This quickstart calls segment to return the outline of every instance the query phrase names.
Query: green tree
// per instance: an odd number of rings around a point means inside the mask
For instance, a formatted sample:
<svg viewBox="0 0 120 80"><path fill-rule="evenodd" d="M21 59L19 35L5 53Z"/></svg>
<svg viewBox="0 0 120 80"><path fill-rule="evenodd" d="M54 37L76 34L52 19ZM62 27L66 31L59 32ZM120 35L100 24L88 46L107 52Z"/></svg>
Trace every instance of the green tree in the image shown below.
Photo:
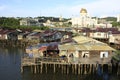
<svg viewBox="0 0 120 80"><path fill-rule="evenodd" d="M120 50L116 50L118 51L115 51L115 55L113 56L113 60L120 62Z"/></svg>
<svg viewBox="0 0 120 80"><path fill-rule="evenodd" d="M18 29L33 29L31 30L37 29L44 30L49 28L46 26L42 26L44 27L40 26L42 27L36 26L20 26L20 22L19 24L20 19L12 18L0 17L0 27L5 28Z"/></svg>
<svg viewBox="0 0 120 80"><path fill-rule="evenodd" d="M120 27L120 22L112 22L111 25L112 23L113 27Z"/></svg>

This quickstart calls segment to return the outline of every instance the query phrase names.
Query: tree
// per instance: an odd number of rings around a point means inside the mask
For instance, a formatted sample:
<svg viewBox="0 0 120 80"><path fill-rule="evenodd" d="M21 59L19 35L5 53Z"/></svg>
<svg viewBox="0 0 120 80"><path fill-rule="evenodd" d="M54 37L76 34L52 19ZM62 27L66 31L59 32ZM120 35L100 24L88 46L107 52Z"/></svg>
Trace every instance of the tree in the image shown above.
<svg viewBox="0 0 120 80"><path fill-rule="evenodd" d="M111 25L112 23L113 27L120 27L120 22L112 22Z"/></svg>
<svg viewBox="0 0 120 80"><path fill-rule="evenodd" d="M12 18L0 17L0 26L8 26L6 27L18 26L19 24L19 19Z"/></svg>
<svg viewBox="0 0 120 80"><path fill-rule="evenodd" d="M35 29L39 29L44 30L49 28L46 26L40 26L42 27L38 26L20 26L20 22L19 24L20 19L12 18L0 17L0 27L10 29L33 29L31 30Z"/></svg>
<svg viewBox="0 0 120 80"><path fill-rule="evenodd" d="M120 62L120 50L116 50L118 51L115 51L115 55L113 56L113 60L118 61L116 62Z"/></svg>

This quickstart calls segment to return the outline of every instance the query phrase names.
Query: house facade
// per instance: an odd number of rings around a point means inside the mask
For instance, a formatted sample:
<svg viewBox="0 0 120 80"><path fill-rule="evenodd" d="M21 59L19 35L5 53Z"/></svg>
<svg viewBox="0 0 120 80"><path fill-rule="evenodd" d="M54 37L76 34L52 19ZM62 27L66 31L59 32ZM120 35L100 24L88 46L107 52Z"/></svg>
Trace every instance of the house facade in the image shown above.
<svg viewBox="0 0 120 80"><path fill-rule="evenodd" d="M110 35L109 36L109 43L118 44L120 44L120 32L116 33L114 33Z"/></svg>
<svg viewBox="0 0 120 80"><path fill-rule="evenodd" d="M100 42L90 38L82 37L77 37L73 39L77 42L73 44L74 43L59 45L58 47L60 50L60 56L65 55L67 58L68 59L67 62L74 63L90 64L94 64L99 63L101 64L104 63L102 64L106 63L110 63L115 50L107 45L107 44Z"/></svg>

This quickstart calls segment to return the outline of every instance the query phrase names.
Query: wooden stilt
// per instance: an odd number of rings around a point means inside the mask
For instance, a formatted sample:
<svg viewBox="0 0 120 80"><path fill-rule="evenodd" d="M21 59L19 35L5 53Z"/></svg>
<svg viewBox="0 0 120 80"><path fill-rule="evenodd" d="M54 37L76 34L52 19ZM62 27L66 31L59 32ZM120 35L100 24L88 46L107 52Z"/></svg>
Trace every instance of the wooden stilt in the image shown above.
<svg viewBox="0 0 120 80"><path fill-rule="evenodd" d="M67 66L67 74L69 74L69 63Z"/></svg>
<svg viewBox="0 0 120 80"><path fill-rule="evenodd" d="M37 67L37 71L39 74L39 65L35 66Z"/></svg>
<svg viewBox="0 0 120 80"><path fill-rule="evenodd" d="M108 73L111 74L112 72L112 64L108 64Z"/></svg>
<svg viewBox="0 0 120 80"><path fill-rule="evenodd" d="M43 65L41 61L41 75L42 73L42 69Z"/></svg>
<svg viewBox="0 0 120 80"><path fill-rule="evenodd" d="M21 73L23 73L23 66L21 66Z"/></svg>
<svg viewBox="0 0 120 80"><path fill-rule="evenodd" d="M45 66L46 72L47 74L47 63Z"/></svg>
<svg viewBox="0 0 120 80"><path fill-rule="evenodd" d="M72 64L72 73L74 73L74 64Z"/></svg>
<svg viewBox="0 0 120 80"><path fill-rule="evenodd" d="M62 70L62 75L63 73L63 63L61 66Z"/></svg>
<svg viewBox="0 0 120 80"><path fill-rule="evenodd" d="M36 74L36 64L34 67L34 74Z"/></svg>
<svg viewBox="0 0 120 80"><path fill-rule="evenodd" d="M75 71L75 75L77 72L77 64L75 64L75 70L74 68Z"/></svg>
<svg viewBox="0 0 120 80"><path fill-rule="evenodd" d="M117 75L120 75L120 64L119 62L118 67Z"/></svg>
<svg viewBox="0 0 120 80"><path fill-rule="evenodd" d="M80 64L78 64L78 74L80 74Z"/></svg>
<svg viewBox="0 0 120 80"><path fill-rule="evenodd" d="M31 64L31 71L33 74L33 68Z"/></svg>
<svg viewBox="0 0 120 80"><path fill-rule="evenodd" d="M82 74L82 63L80 66L80 74Z"/></svg>
<svg viewBox="0 0 120 80"><path fill-rule="evenodd" d="M66 65L64 63L64 74L66 74Z"/></svg>
<svg viewBox="0 0 120 80"><path fill-rule="evenodd" d="M90 75L92 71L91 72L92 68L92 65L90 63L89 66L90 64L89 73Z"/></svg>
<svg viewBox="0 0 120 80"><path fill-rule="evenodd" d="M54 65L54 74L55 72L55 63Z"/></svg>
<svg viewBox="0 0 120 80"><path fill-rule="evenodd" d="M84 74L87 74L86 68L86 64L84 64Z"/></svg>

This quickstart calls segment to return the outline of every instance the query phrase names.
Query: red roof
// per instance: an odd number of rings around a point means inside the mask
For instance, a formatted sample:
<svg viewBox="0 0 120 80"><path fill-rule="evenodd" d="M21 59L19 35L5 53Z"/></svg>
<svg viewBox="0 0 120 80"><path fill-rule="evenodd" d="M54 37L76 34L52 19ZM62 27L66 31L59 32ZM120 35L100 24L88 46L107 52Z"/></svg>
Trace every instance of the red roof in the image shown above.
<svg viewBox="0 0 120 80"><path fill-rule="evenodd" d="M0 34L7 34L14 31L15 30L0 30Z"/></svg>

